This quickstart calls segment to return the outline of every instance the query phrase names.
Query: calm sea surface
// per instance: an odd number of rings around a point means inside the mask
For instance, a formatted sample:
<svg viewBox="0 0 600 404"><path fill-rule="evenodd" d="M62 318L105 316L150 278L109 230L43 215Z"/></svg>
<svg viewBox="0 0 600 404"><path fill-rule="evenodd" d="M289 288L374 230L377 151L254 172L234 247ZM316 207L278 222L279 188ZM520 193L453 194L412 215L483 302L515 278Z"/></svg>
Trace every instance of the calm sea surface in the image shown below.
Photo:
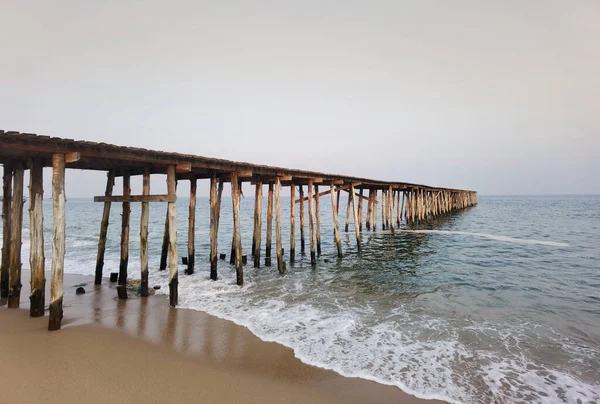
<svg viewBox="0 0 600 404"><path fill-rule="evenodd" d="M199 197L197 209L196 253L197 271L193 276L180 275L180 306L204 311L247 327L260 338L290 346L302 361L338 372L397 386L420 397L445 399L454 402L600 402L600 200L599 196L535 197L480 197L477 206L424 225L394 233L364 231L362 253L357 252L352 224L349 233L342 233L344 258L338 262L332 242L331 198L327 196L321 199L323 253L315 269L310 266L310 256L300 256L299 227L297 214L297 263L289 264L285 276L278 275L276 267L253 269L251 265L245 266L245 286L236 287L234 270L224 261L220 261L218 282L208 281L209 199ZM93 275L102 205L87 200L68 200L66 273ZM157 273L166 205L152 204L150 231L151 283L166 286L168 273ZM114 203L104 274L119 270L120 205ZM139 277L139 204L132 204L130 278ZM218 249L229 256L231 241L231 199L224 197ZM244 254L251 252L253 198L242 200L242 225ZM179 255L187 255L187 198L177 202ZM289 250L289 199L283 199L282 209L285 259ZM46 254L49 267L51 251L51 202L45 201ZM25 268L29 264L28 216L25 210L23 258ZM340 211L340 222L344 224L345 200Z"/></svg>

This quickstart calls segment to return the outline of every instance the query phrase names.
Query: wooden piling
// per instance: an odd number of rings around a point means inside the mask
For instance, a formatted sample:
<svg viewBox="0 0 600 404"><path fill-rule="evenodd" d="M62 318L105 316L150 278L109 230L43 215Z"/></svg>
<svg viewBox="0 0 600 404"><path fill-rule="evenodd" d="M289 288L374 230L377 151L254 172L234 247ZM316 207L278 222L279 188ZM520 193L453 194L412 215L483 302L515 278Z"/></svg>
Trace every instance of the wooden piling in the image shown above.
<svg viewBox="0 0 600 404"><path fill-rule="evenodd" d="M148 253L148 236L149 232L148 228L149 224L149 202L142 202L141 205L140 232L140 259L141 281L141 297L148 297L148 262L149 258ZM147 166L144 170L143 178L142 193L144 195L150 195L150 170Z"/></svg>
<svg viewBox="0 0 600 404"><path fill-rule="evenodd" d="M272 238L273 200L273 183L269 183L268 190L267 222L266 243L266 251L265 266L271 266L271 260Z"/></svg>
<svg viewBox="0 0 600 404"><path fill-rule="evenodd" d="M283 257L282 234L281 230L280 195L281 186L281 182L279 177L277 177L275 187L275 200L276 222L276 239L277 261L277 265L279 273L281 274L285 272Z"/></svg>
<svg viewBox="0 0 600 404"><path fill-rule="evenodd" d="M359 191L358 211L359 227L359 229L362 233L363 227L363 192L364 194L363 188L360 188Z"/></svg>
<svg viewBox="0 0 600 404"><path fill-rule="evenodd" d="M103 217L102 215L100 234L98 244L98 248L94 283L99 286L102 282L103 269L107 235L111 206L111 202L104 202ZM106 198L112 196L114 184L115 174L112 170L107 173L107 181L105 193Z"/></svg>
<svg viewBox="0 0 600 404"><path fill-rule="evenodd" d="M123 202L122 207L122 219L121 242L120 249L121 247L119 274L117 290L119 299L127 299L127 293L126 289L128 260L129 239L130 221L130 202ZM130 182L130 176L129 172L125 172L123 176L123 196L127 197L131 195Z"/></svg>
<svg viewBox="0 0 600 404"><path fill-rule="evenodd" d="M338 258L342 258L342 250L340 232L339 226L338 215L336 200L334 193L335 188L333 180L330 184L331 194L332 212L334 228L334 240L337 248L337 252Z"/></svg>
<svg viewBox="0 0 600 404"><path fill-rule="evenodd" d="M29 210L30 220L30 291L30 317L39 317L44 315L45 297L45 264L44 247L43 224L43 211L42 207L43 199L43 166L40 160L34 159L31 164L30 169L30 206Z"/></svg>
<svg viewBox="0 0 600 404"><path fill-rule="evenodd" d="M373 222L372 225L373 231L376 231L377 225L377 215L378 197L378 193L377 189L374 189L373 192L372 214L372 218Z"/></svg>
<svg viewBox="0 0 600 404"><path fill-rule="evenodd" d="M371 189L370 188L369 193L367 206L366 223L366 228L367 230L371 230L371 220L372 214L373 194L373 190Z"/></svg>
<svg viewBox="0 0 600 404"><path fill-rule="evenodd" d="M290 262L295 262L295 186L293 181L290 186L290 254Z"/></svg>
<svg viewBox="0 0 600 404"><path fill-rule="evenodd" d="M49 316L48 331L60 330L63 316L63 280L65 249L65 195L64 191L65 177L65 158L64 154L54 154L52 160L53 165L52 188L53 210L53 236L50 293Z"/></svg>
<svg viewBox="0 0 600 404"><path fill-rule="evenodd" d="M240 205L241 193L240 184L238 181L238 176L237 172L232 172L231 177L233 217L233 223L234 243L235 255L236 281L237 285L242 286L243 284L243 272L242 251L242 247L240 219Z"/></svg>
<svg viewBox="0 0 600 404"><path fill-rule="evenodd" d="M400 227L401 217L401 212L400 197L400 193L402 193L398 190L397 192L396 190L396 223L397 227Z"/></svg>
<svg viewBox="0 0 600 404"><path fill-rule="evenodd" d="M175 200L168 202L168 219L169 249L169 290L170 306L175 307L178 303L178 270L176 226L176 174L176 169L174 165L170 165L167 169L167 185L168 195L175 197Z"/></svg>
<svg viewBox="0 0 600 404"><path fill-rule="evenodd" d="M389 186L388 197L389 197L388 204L388 214L390 230L391 230L393 234L395 230L393 214L394 210L394 198L393 189L391 185Z"/></svg>
<svg viewBox="0 0 600 404"><path fill-rule="evenodd" d="M316 265L316 252L315 245L314 222L314 216L313 193L313 180L309 178L308 183L308 201L309 223L309 231L310 245L311 265Z"/></svg>
<svg viewBox="0 0 600 404"><path fill-rule="evenodd" d="M341 195L341 190L339 190L337 191L336 206L336 212L338 215L339 218L340 201Z"/></svg>
<svg viewBox="0 0 600 404"><path fill-rule="evenodd" d="M256 183L255 196L254 228L253 241L254 268L260 268L261 243L262 225L262 181L258 180Z"/></svg>
<svg viewBox="0 0 600 404"><path fill-rule="evenodd" d="M316 234L316 243L317 255L320 256L321 254L321 243L320 220L320 206L319 199L320 201L319 192L319 186L315 184L314 187L315 193L314 197L315 205L315 220L316 228L315 226Z"/></svg>
<svg viewBox="0 0 600 404"><path fill-rule="evenodd" d="M350 215L351 209L352 197L351 193L348 193L348 199L346 215L345 220L345 232L347 233L349 230Z"/></svg>
<svg viewBox="0 0 600 404"><path fill-rule="evenodd" d="M400 222L401 220L403 215L406 216L404 210L405 198L406 194L405 192L401 192L402 194L402 200L400 210Z"/></svg>
<svg viewBox="0 0 600 404"><path fill-rule="evenodd" d="M387 203L386 191L382 189L381 194L381 224L382 230L386 230L387 226L386 225L386 218L387 212L386 207Z"/></svg>
<svg viewBox="0 0 600 404"><path fill-rule="evenodd" d="M3 164L3 191L2 208L3 230L3 240L1 261L0 268L0 297L7 298L9 293L9 270L11 237L10 233L11 229L12 205L12 192L13 168L7 164Z"/></svg>
<svg viewBox="0 0 600 404"><path fill-rule="evenodd" d="M159 271L166 270L167 264L168 255L169 247L169 212L167 207L163 237L161 253L161 257L159 267Z"/></svg>
<svg viewBox="0 0 600 404"><path fill-rule="evenodd" d="M9 281L8 308L19 308L21 287L21 272L22 266L21 257L22 235L23 205L23 192L24 170L22 164L17 164L14 169L13 182L13 197L12 206L11 229L11 239L9 269Z"/></svg>
<svg viewBox="0 0 600 404"><path fill-rule="evenodd" d="M218 232L221 200L223 187L223 182L219 180L219 188L217 192L217 180L216 175L212 174L210 181L210 255L210 261L211 265L210 272L210 280L217 280L218 254Z"/></svg>
<svg viewBox="0 0 600 404"><path fill-rule="evenodd" d="M300 203L299 201L300 207L299 205L300 221L300 235L301 253L304 254L305 250L305 227L304 222L305 224L304 213L304 195L303 186L299 184L299 195Z"/></svg>
<svg viewBox="0 0 600 404"><path fill-rule="evenodd" d="M352 200L353 211L354 223L356 238L358 251L360 252L361 248L360 231L360 227L358 221L358 211L356 201L355 191L354 184L351 183L350 192Z"/></svg>
<svg viewBox="0 0 600 404"><path fill-rule="evenodd" d="M190 180L190 193L188 225L188 262L186 274L190 275L194 273L195 257L195 225L196 203L197 180L194 176Z"/></svg>

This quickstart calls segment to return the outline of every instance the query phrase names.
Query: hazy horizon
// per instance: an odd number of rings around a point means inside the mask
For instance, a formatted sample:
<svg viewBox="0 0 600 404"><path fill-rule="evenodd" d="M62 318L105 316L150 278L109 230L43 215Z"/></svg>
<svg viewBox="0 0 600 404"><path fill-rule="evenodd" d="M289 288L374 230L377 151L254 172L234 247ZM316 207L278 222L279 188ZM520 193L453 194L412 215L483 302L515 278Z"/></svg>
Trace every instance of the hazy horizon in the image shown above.
<svg viewBox="0 0 600 404"><path fill-rule="evenodd" d="M0 5L3 18L0 117L1 129L178 152L256 163L378 179L475 190L481 195L515 195L600 194L600 113L600 46L600 3L593 1L537 1L494 3L461 0L447 5L432 1L351 1L341 5L329 0L277 3L193 1L105 2L70 1L40 2L5 0ZM67 195L73 198L103 195L105 174L67 171ZM153 192L165 192L164 178L159 177L152 182ZM132 193L141 193L141 180L132 180ZM45 172L46 196L50 196L49 173ZM202 183L198 194L207 195L209 187ZM188 184L181 184L177 193L186 195Z"/></svg>

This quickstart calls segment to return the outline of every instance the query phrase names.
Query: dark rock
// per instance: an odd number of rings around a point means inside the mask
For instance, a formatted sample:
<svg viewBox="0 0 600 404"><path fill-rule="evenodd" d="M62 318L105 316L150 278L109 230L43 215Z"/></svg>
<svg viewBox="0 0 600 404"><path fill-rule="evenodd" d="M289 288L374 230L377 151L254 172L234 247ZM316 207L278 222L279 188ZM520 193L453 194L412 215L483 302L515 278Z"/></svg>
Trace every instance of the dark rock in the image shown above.
<svg viewBox="0 0 600 404"><path fill-rule="evenodd" d="M154 290L158 290L162 288L161 287L160 285L154 285L153 288Z"/></svg>
<svg viewBox="0 0 600 404"><path fill-rule="evenodd" d="M81 287L77 287L76 292L77 295L85 294L86 292L84 288L80 286Z"/></svg>

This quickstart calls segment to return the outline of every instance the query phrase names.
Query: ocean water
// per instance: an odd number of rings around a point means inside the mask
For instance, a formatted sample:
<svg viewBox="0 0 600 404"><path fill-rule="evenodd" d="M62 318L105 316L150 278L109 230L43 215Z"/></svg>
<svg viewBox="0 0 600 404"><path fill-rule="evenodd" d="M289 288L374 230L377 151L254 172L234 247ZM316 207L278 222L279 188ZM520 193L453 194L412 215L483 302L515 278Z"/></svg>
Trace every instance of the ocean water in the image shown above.
<svg viewBox="0 0 600 404"><path fill-rule="evenodd" d="M362 253L357 251L352 223L348 234L343 232L345 200L340 210L344 259L336 259L331 216L331 198L327 196L321 199L322 254L315 269L310 266L310 256L300 254L298 213L296 217L296 264L288 263L286 275L278 275L276 267L252 268L250 255L254 199L245 197L241 203L243 248L248 257L243 288L235 285L235 269L228 264L232 230L231 199L224 197L219 232L219 251L228 255L227 261L219 261L219 281L208 280L209 232L209 199L199 197L196 213L196 274L184 275L180 265L180 307L204 311L246 327L263 340L274 341L292 348L298 358L309 364L333 370L343 375L359 377L395 386L418 397L443 399L452 402L486 403L499 402L587 403L600 401L600 196L479 197L479 205L420 226L408 227L403 223L399 232L363 230ZM66 273L92 275L94 269L102 205L86 200L68 200ZM150 283L163 285L161 292L167 293L168 271L158 272L166 205L151 203L150 226ZM104 274L119 270L120 206L113 203ZM132 204L130 260L130 278L139 278L139 204ZM187 199L181 197L177 202L179 256L187 255ZM283 198L282 209L285 259L289 259L289 199ZM49 267L51 252L51 203L45 200L46 260ZM23 252L24 267L28 267L28 237L24 237ZM28 216L25 210L24 234L28 236ZM265 225L263 220L263 256ZM308 250L308 221L306 230Z"/></svg>

